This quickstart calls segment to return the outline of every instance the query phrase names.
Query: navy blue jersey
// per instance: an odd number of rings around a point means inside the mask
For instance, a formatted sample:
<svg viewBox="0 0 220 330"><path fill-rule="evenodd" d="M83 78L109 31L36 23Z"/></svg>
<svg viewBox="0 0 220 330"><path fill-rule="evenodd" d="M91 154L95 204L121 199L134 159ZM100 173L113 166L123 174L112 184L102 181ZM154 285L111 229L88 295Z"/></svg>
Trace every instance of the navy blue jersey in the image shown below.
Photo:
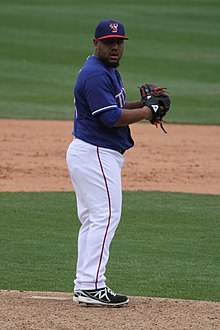
<svg viewBox="0 0 220 330"><path fill-rule="evenodd" d="M126 150L135 145L131 136L129 126L117 127L113 127L119 118L121 113L121 109L125 107L126 99L126 95L120 75L117 69L115 68L106 67L96 56L89 56L79 73L74 90L75 113L74 116L74 128L73 135L77 138L94 145L115 150Z"/></svg>

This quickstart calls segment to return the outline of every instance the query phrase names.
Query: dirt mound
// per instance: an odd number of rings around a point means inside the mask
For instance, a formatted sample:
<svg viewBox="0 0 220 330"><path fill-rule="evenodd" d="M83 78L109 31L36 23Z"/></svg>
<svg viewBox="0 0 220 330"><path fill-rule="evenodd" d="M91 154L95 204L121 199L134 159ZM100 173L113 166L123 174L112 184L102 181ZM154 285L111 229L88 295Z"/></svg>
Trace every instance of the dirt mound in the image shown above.
<svg viewBox="0 0 220 330"><path fill-rule="evenodd" d="M130 297L130 303L125 307L118 308L94 307L87 307L73 303L71 294L66 293L36 292L0 291L0 308L1 312L0 327L3 330L10 329L14 330L27 329L51 329L56 330L66 329L95 330L112 329L119 330L123 329L128 330L141 330L148 329L159 330L168 329L181 330L186 329L199 330L220 329L220 303L171 299Z"/></svg>

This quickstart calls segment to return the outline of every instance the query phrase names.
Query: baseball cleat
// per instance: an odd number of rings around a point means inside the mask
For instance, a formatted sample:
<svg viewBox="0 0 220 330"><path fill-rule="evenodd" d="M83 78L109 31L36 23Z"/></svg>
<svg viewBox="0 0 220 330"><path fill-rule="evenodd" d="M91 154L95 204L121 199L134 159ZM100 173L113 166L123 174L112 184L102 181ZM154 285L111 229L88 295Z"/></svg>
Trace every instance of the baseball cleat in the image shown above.
<svg viewBox="0 0 220 330"><path fill-rule="evenodd" d="M80 293L80 291L75 291L73 295L73 302L79 303L79 301L78 297Z"/></svg>
<svg viewBox="0 0 220 330"><path fill-rule="evenodd" d="M128 297L126 296L114 293L110 288L106 287L96 290L82 290L75 292L74 291L74 295L73 299L75 302L82 303L89 305L109 306L118 307L128 303L129 301Z"/></svg>

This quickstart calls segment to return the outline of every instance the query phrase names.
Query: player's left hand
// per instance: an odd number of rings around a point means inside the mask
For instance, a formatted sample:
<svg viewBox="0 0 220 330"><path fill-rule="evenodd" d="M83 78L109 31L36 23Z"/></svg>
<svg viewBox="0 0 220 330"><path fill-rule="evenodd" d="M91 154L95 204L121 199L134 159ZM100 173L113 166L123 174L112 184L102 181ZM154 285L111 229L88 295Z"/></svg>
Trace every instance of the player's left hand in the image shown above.
<svg viewBox="0 0 220 330"><path fill-rule="evenodd" d="M151 109L152 115L151 123L157 127L158 123L162 129L165 133L167 133L164 128L162 122L163 124L163 118L167 113L170 107L171 101L168 94L166 90L167 89L159 86L160 85L149 83L145 83L147 84L143 84L140 88L141 100L143 104L147 106Z"/></svg>

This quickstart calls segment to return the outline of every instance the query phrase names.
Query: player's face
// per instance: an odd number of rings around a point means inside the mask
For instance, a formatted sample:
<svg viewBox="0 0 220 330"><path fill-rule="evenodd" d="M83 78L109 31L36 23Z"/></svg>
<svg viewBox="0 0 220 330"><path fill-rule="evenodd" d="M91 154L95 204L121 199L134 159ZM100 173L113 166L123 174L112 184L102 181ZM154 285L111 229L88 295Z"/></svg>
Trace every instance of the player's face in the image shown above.
<svg viewBox="0 0 220 330"><path fill-rule="evenodd" d="M119 38L108 38L110 39L98 40L94 39L95 53L95 55L101 59L104 63L105 65L110 67L114 67L114 68L119 66L119 62L123 54L124 46L124 40Z"/></svg>

